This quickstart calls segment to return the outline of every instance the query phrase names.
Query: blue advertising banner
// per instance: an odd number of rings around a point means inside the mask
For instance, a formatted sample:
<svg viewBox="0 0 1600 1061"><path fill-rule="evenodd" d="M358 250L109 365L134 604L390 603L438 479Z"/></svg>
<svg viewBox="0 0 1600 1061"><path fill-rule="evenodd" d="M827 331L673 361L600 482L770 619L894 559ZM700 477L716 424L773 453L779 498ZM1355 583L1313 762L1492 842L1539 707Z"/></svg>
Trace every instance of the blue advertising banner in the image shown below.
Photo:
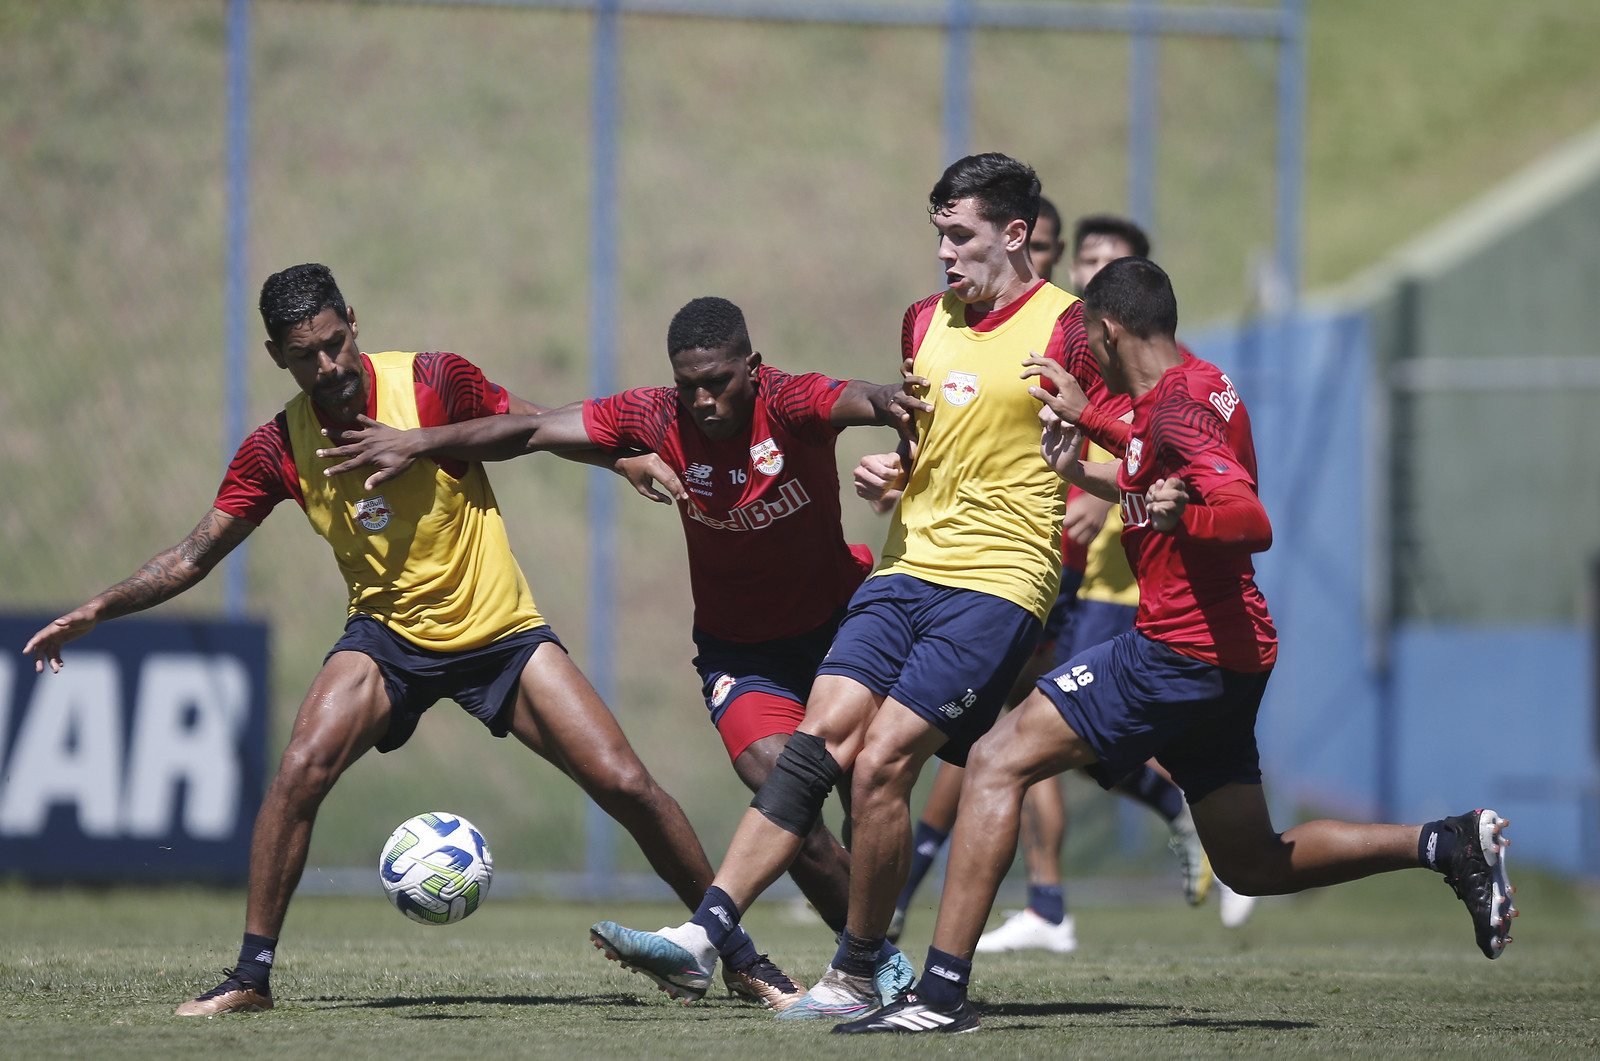
<svg viewBox="0 0 1600 1061"><path fill-rule="evenodd" d="M266 625L247 622L120 619L64 646L62 672L36 674L32 659L19 654L24 643L54 616L0 616L0 875L34 880L235 882L246 878L251 831L265 786L268 647Z"/></svg>

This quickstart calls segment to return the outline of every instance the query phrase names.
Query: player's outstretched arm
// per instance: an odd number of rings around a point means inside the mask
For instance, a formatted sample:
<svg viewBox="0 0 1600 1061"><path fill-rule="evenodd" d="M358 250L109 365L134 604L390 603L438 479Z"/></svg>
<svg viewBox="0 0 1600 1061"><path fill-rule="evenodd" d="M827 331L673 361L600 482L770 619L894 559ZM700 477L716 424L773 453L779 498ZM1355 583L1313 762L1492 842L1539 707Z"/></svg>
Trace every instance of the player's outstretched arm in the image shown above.
<svg viewBox="0 0 1600 1061"><path fill-rule="evenodd" d="M907 358L902 364L902 382L895 384L875 384L859 380L848 381L831 409L829 419L834 427L863 426L890 426L896 428L904 439L916 439L915 413L930 412L935 408L922 397L928 390L928 381L913 372L913 362Z"/></svg>
<svg viewBox="0 0 1600 1061"><path fill-rule="evenodd" d="M25 645L22 653L34 656L36 672L42 672L47 662L53 673L62 667L61 649L65 643L87 634L100 622L156 606L193 586L255 529L254 523L212 508L183 541L149 560L137 572L39 630Z"/></svg>

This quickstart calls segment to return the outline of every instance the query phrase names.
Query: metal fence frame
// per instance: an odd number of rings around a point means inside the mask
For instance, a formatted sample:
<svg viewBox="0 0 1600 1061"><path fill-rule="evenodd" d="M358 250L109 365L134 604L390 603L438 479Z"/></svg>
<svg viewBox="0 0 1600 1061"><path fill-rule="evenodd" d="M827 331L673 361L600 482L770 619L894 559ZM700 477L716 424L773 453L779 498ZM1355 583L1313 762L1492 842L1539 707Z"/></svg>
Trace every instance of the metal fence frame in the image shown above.
<svg viewBox="0 0 1600 1061"><path fill-rule="evenodd" d="M1142 225L1153 228L1159 81L1157 51L1162 36L1200 36L1274 40L1278 42L1274 227L1274 281L1283 312L1297 304L1300 282L1306 34L1305 0L1279 0L1277 8L1165 6L1158 0L1128 0L1125 4L1002 0L448 0L326 0L330 2L593 12L591 72L590 365L590 394L614 391L617 221L616 204L620 83L619 34L622 16L641 15L873 27L935 27L945 32L942 115L944 157L953 161L969 150L971 41L974 30L990 28L1127 35L1130 40L1128 179L1128 214ZM227 50L224 463L247 432L246 325L252 308L248 271L252 0L227 0ZM590 530L587 676L604 699L612 698L614 514L607 472L590 469L588 511ZM609 819L591 802L588 823L587 864L592 880L603 880L612 864ZM224 614L240 619L247 611L246 551L243 545L227 560L224 578Z"/></svg>

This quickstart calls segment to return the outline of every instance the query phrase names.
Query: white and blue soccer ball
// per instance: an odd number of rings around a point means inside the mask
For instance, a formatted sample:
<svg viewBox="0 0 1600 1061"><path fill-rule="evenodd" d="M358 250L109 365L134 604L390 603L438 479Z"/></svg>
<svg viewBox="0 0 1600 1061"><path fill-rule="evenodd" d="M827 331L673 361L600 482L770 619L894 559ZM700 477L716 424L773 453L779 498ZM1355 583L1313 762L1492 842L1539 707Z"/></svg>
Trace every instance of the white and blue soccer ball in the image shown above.
<svg viewBox="0 0 1600 1061"><path fill-rule="evenodd" d="M409 819L396 828L384 845L379 864L382 887L393 905L409 918L423 924L439 925L455 923L473 913L487 896L492 876L492 857L481 832L462 816L441 812L429 812Z"/></svg>

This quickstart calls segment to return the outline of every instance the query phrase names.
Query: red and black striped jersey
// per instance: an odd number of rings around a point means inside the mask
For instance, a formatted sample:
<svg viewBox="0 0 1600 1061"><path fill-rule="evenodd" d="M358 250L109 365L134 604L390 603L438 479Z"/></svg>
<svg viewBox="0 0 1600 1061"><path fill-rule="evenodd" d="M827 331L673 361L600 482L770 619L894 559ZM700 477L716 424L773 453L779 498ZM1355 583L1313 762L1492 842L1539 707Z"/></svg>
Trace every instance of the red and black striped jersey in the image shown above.
<svg viewBox="0 0 1600 1061"><path fill-rule="evenodd" d="M304 506L289 440L286 414L281 412L275 418L252 432L241 444L229 466L214 504L217 509L259 525L279 502L291 499ZM413 373L417 408L422 426L433 426L507 412L510 396L507 391L488 380L475 365L454 353L434 352L415 355ZM441 460L437 464L458 479L465 471L465 462ZM365 414L372 417L376 411L376 391L370 386ZM374 377L371 360L362 353L362 368L370 382ZM317 415L325 427L339 427L317 408Z"/></svg>
<svg viewBox="0 0 1600 1061"><path fill-rule="evenodd" d="M1255 583L1250 547L1154 531L1145 504L1145 493L1157 479L1180 477L1189 489L1189 505L1204 505L1209 493L1234 482L1256 490L1256 462L1248 413L1228 377L1211 363L1191 356L1166 371L1152 389L1133 401L1134 417L1118 483L1122 496L1123 544L1138 580L1140 599L1136 628L1181 653L1232 670L1255 672L1271 667L1276 658L1277 636L1264 597Z"/></svg>
<svg viewBox="0 0 1600 1061"><path fill-rule="evenodd" d="M752 643L796 636L817 628L848 600L870 567L870 552L844 542L834 445L839 431L828 420L844 383L818 374L794 376L767 365L757 372L757 393L749 425L727 440L711 441L682 407L674 387L642 388L584 402L584 423L590 439L601 448L637 448L655 451L681 476L691 498L678 506L687 546L696 628L725 641Z"/></svg>

